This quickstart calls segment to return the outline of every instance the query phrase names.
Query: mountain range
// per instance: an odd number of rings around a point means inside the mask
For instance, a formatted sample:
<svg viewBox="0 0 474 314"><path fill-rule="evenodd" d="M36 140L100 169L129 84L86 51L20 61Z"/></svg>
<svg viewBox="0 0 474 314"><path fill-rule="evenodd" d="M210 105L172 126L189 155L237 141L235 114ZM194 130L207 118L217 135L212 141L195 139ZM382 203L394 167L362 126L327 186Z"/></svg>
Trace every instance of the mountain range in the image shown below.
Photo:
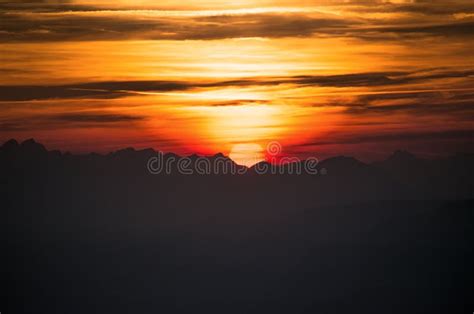
<svg viewBox="0 0 474 314"><path fill-rule="evenodd" d="M194 170L192 174L203 182L221 180L234 181L247 180L257 174L263 178L251 180L269 181L271 188L279 189L285 182L309 193L322 194L326 197L333 195L335 200L344 199L344 194L350 200L358 194L360 198L375 199L470 199L474 197L473 175L474 171L474 154L461 154L435 159L422 159L406 151L398 150L384 160L371 163L364 163L352 157L339 156L320 161L316 167L316 173L308 173L304 171L304 160L297 168L295 164L272 165L264 161L248 169L244 166L237 165L229 158L220 153L213 156L187 156L190 162L188 169ZM4 178L11 176L26 178L42 174L45 178L65 175L69 173L96 176L130 176L135 179L139 178L149 180L163 181L167 177L179 177L185 175L177 169L176 161L171 166L168 173L151 174L147 167L149 159L160 155L153 149L136 150L132 148L127 148L103 155L93 153L82 155L73 155L55 150L50 152L41 144L32 139L19 143L13 139L4 143L0 148L0 167L5 174ZM199 159L207 160L211 170L218 160L229 169L236 169L235 173L228 171L210 171L207 175L197 174L195 162ZM164 164L170 159L177 160L182 156L168 153L161 156ZM259 188L266 189L270 186L266 183ZM239 172L243 178L234 178ZM276 177L272 179L265 178L272 175ZM300 169L300 173L295 172Z"/></svg>
<svg viewBox="0 0 474 314"><path fill-rule="evenodd" d="M430 160L419 158L405 151L397 151L384 161L364 163L351 157L336 157L321 161L317 166L318 174L291 174L287 165L282 165L283 172L258 174L252 167L244 174L184 175L174 167L169 174L151 174L147 167L149 159L157 156L157 152L151 149L137 151L130 148L104 155L95 154L79 155L50 151L32 139L19 143L11 139L0 147L1 216L0 220L2 260L0 312L9 313L77 314L82 313L296 313L470 313L474 307L472 296L474 289L474 237L473 156L464 154ZM219 159L234 162L219 154L204 158L212 163ZM199 156L190 156L191 166L195 166ZM173 154L164 154L164 160L179 157Z"/></svg>

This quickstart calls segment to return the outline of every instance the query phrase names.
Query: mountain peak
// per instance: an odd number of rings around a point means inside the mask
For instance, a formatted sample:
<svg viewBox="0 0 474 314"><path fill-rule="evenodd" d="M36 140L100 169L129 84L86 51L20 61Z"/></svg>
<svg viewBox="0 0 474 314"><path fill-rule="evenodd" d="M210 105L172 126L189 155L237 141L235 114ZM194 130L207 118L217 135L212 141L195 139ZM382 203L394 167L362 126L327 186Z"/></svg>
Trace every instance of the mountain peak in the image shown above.
<svg viewBox="0 0 474 314"><path fill-rule="evenodd" d="M216 158L226 158L226 156L222 153L218 152L220 153L218 153L211 157Z"/></svg>
<svg viewBox="0 0 474 314"><path fill-rule="evenodd" d="M255 164L250 167L249 168L249 169L255 171L253 170L259 169L257 170L262 170L266 169L271 166L271 165L272 164L265 160L264 160Z"/></svg>
<svg viewBox="0 0 474 314"><path fill-rule="evenodd" d="M132 154L136 151L135 149L131 147L126 147L128 148L120 149L112 153L109 154L112 155L119 156L122 155L128 155Z"/></svg>
<svg viewBox="0 0 474 314"><path fill-rule="evenodd" d="M42 154L47 153L47 151L45 147L41 144L37 142L33 139L32 138L22 142L20 145L21 148L29 154Z"/></svg>
<svg viewBox="0 0 474 314"><path fill-rule="evenodd" d="M397 150L387 159L390 161L400 161L402 162L416 160L417 158L415 155L405 150Z"/></svg>
<svg viewBox="0 0 474 314"><path fill-rule="evenodd" d="M340 166L356 166L363 165L363 163L355 158L353 157L341 156L337 156L324 160L322 163Z"/></svg>
<svg viewBox="0 0 474 314"><path fill-rule="evenodd" d="M32 138L25 140L20 144L23 145L28 145L39 144Z"/></svg>
<svg viewBox="0 0 474 314"><path fill-rule="evenodd" d="M11 139L7 141L0 147L0 149L5 150L10 150L15 149L19 147L19 143L14 139Z"/></svg>

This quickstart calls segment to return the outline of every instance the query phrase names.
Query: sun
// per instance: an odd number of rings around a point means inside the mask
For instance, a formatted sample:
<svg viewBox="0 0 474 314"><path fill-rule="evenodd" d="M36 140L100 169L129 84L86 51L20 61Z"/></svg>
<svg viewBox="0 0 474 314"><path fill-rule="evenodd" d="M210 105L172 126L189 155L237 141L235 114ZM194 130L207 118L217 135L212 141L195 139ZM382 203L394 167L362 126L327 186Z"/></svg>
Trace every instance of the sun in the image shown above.
<svg viewBox="0 0 474 314"><path fill-rule="evenodd" d="M229 157L236 163L243 166L250 167L264 160L265 160L265 156L263 148L259 144L253 143L244 143L242 144L237 144L233 146L230 153L229 152Z"/></svg>

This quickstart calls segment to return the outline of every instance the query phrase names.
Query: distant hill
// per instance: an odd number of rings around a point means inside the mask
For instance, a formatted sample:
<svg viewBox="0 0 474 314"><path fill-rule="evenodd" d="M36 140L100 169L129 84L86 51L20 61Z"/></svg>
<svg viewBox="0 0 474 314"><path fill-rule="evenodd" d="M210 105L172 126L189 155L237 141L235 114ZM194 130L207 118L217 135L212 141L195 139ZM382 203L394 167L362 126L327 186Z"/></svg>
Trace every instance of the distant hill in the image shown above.
<svg viewBox="0 0 474 314"><path fill-rule="evenodd" d="M400 150L384 161L368 164L349 157L335 157L319 162L316 173L295 174L294 170L306 162L273 168L264 162L249 169L244 169L222 154L207 157L191 156L185 161L192 170L204 163L213 166L234 166L237 170L246 170L244 174L184 174L174 162L169 173L151 174L148 168L150 159L158 157L153 149L139 150L128 148L104 155L97 154L77 155L48 150L32 139L21 143L11 139L0 147L0 182L1 278L0 311L7 313L79 314L86 313L166 313L175 314L198 313L281 313L364 313L465 313L473 310L474 272L474 238L473 155L459 155L427 161ZM180 156L170 153L159 157L166 161L176 161ZM259 166L268 170L261 172Z"/></svg>
<svg viewBox="0 0 474 314"><path fill-rule="evenodd" d="M41 144L32 139L20 143L15 140L6 141L0 148L0 167L7 177L12 176L26 180L37 175L54 177L77 174L98 177L105 175L125 178L129 176L135 180L149 180L162 181L169 177L194 176L193 182L201 182L215 181L215 177L227 177L227 181L233 181L232 176L243 176L239 180L254 176L262 177L248 185L253 186L261 181L266 183L258 189L274 188L276 193L285 185L292 183L291 189L316 195L322 200L337 201L360 199L469 199L474 197L473 179L474 169L474 154L457 155L446 158L429 160L419 158L406 151L396 151L385 160L368 164L351 157L340 156L327 159L320 162L311 174L305 171L305 160L298 164L272 165L264 161L248 169L237 165L229 158L220 153L213 156L180 156L170 153L161 156L153 149L136 150L130 147L103 155L93 153L84 155L73 155L56 151L49 151ZM150 159L160 157L160 162L170 166L152 174L147 167ZM178 160L185 158L189 160L184 171L178 170ZM223 187L218 184L217 191Z"/></svg>

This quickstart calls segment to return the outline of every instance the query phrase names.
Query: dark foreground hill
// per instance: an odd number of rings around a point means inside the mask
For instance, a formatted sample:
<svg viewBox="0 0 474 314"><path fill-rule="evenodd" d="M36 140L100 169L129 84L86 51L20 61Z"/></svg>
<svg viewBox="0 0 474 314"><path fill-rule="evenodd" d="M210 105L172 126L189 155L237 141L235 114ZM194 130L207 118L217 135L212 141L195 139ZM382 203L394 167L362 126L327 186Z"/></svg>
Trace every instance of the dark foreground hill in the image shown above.
<svg viewBox="0 0 474 314"><path fill-rule="evenodd" d="M0 148L2 245L2 285L4 290L0 306L1 313L362 313L469 313L473 312L474 270L473 155L462 155L436 160L420 159L406 152L397 152L384 161L367 165L347 156L328 159L318 164L318 174L257 174L253 168L245 174L182 175L174 167L170 174L151 175L146 164L157 153L152 150L137 151L129 149L103 156L95 154L80 156L48 151L40 144L31 140L20 144L10 140ZM197 158L190 158L194 167ZM212 160L222 156L207 157Z"/></svg>

